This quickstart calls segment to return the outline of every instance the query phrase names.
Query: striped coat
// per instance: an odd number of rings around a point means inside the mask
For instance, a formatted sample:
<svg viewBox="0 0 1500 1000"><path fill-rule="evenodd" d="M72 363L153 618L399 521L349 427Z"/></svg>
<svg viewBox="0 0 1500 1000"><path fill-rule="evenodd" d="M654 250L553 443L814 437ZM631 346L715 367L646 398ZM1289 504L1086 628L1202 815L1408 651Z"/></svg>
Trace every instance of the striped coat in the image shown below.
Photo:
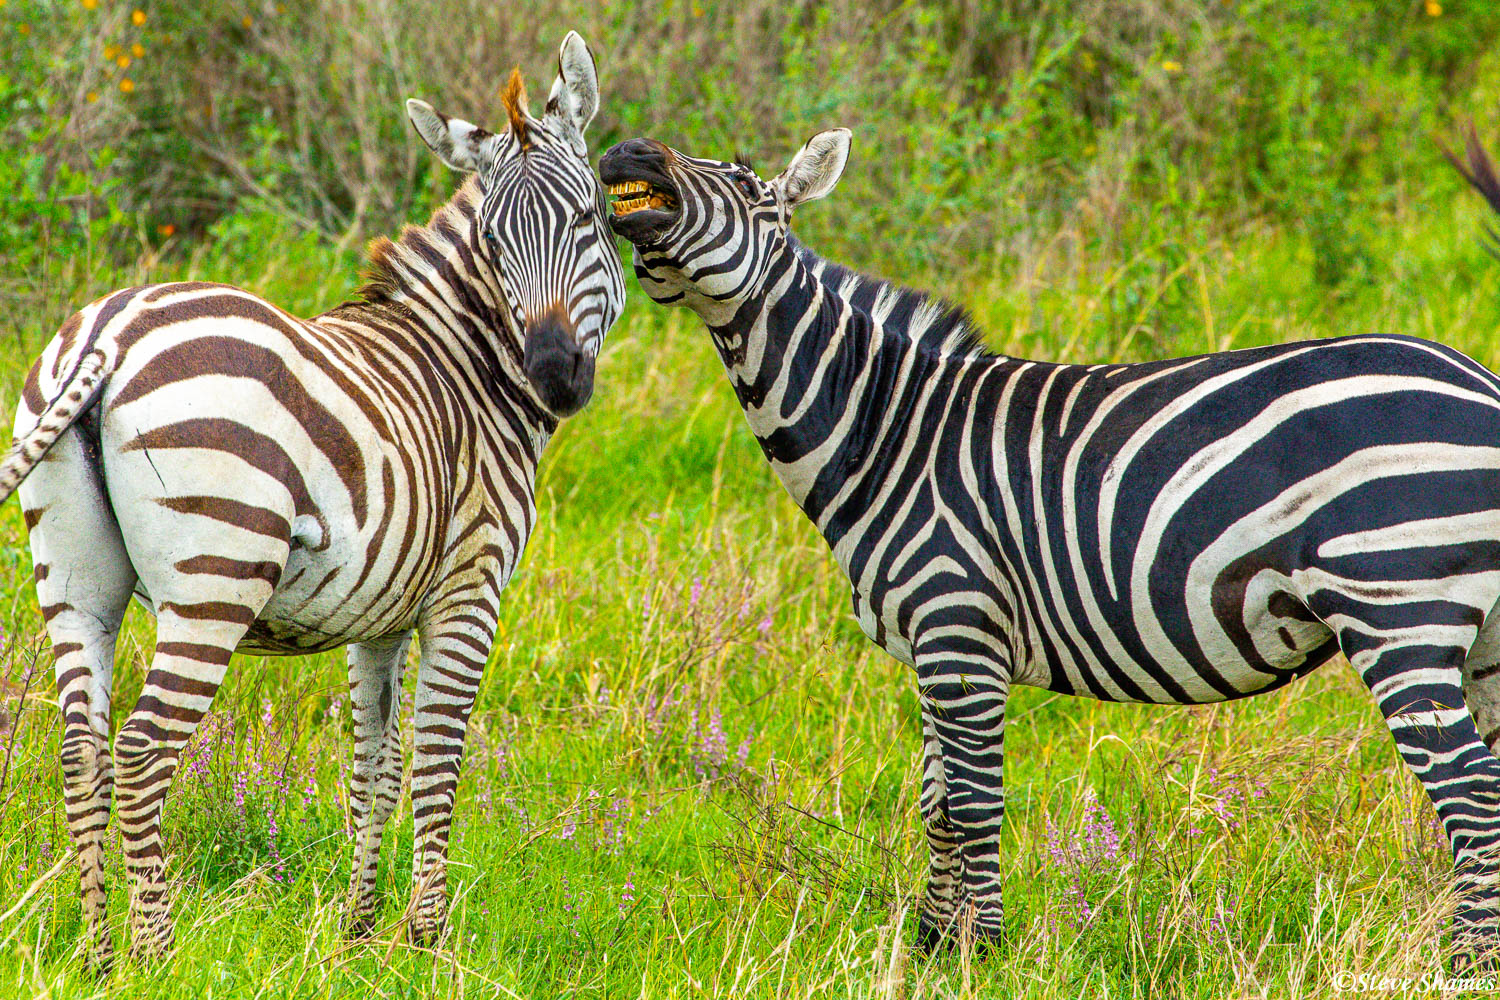
<svg viewBox="0 0 1500 1000"><path fill-rule="evenodd" d="M180 750L209 708L235 651L293 655L349 645L349 678L357 741L349 795L358 835L350 891L353 929L369 930L382 831L401 791L400 691L410 637L422 637L414 710L413 810L416 830L411 931L421 940L436 935L444 919L446 852L465 729L497 625L498 595L515 570L536 519L534 485L538 461L560 418L582 406L592 388L593 359L623 303L623 276L581 135L598 102L593 59L572 33L561 50L559 77L542 118L530 117L518 74L506 94L509 128L495 135L414 102L408 110L420 134L451 166L476 172L426 225L372 244L369 282L360 299L306 321L230 285L179 283L126 289L102 298L69 318L29 372L16 418L16 443L0 466L0 496L17 486L29 531L37 590L52 645L65 730L62 755L69 824L79 856L91 962L107 966L113 950L104 914L101 850L118 771L119 819L132 886L133 951L156 954L172 942L159 823ZM116 634L132 595L156 614L158 635L142 692L110 749L111 680Z"/></svg>
<svg viewBox="0 0 1500 1000"><path fill-rule="evenodd" d="M848 131L815 135L780 176L764 182L744 165L690 157L648 139L623 142L601 159L601 178L630 200L615 203L614 227L634 244L636 277L657 302L688 305L704 319L756 439L791 496L817 527L850 581L856 619L870 639L916 671L925 733L922 805L931 863L918 940L927 948L967 927L987 942L1003 933L999 848L1003 823L1003 741L1008 693L1018 683L1111 701L1194 705L1274 690L1343 652L1371 691L1403 758L1431 797L1454 854L1460 898L1457 935L1466 953L1493 952L1500 941L1500 616L1500 378L1455 350L1407 337L1355 336L1134 365L1056 365L988 354L966 316L920 294L858 275L820 259L786 230L791 210L832 190L848 156ZM1484 164L1474 169L1499 209L1500 187Z"/></svg>

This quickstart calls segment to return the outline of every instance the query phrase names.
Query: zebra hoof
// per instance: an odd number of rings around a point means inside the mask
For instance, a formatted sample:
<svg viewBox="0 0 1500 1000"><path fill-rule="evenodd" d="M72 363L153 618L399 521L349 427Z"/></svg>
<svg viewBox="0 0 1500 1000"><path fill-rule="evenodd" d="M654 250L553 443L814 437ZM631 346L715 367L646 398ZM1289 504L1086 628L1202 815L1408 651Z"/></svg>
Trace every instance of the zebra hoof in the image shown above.
<svg viewBox="0 0 1500 1000"><path fill-rule="evenodd" d="M344 931L345 938L352 941L365 940L374 936L376 925L373 914L351 915L346 921Z"/></svg>
<svg viewBox="0 0 1500 1000"><path fill-rule="evenodd" d="M940 949L951 952L956 943L956 936L946 928L952 928L952 918L944 919L923 914L919 920L912 950L923 957L930 956Z"/></svg>
<svg viewBox="0 0 1500 1000"><path fill-rule="evenodd" d="M174 943L174 936L170 928L162 932L143 931L134 935L129 952L129 957L132 962L138 964L155 964L165 960L172 950Z"/></svg>
<svg viewBox="0 0 1500 1000"><path fill-rule="evenodd" d="M420 947L435 947L441 939L446 928L446 922L443 917L429 914L418 914L408 923L408 937L411 943Z"/></svg>
<svg viewBox="0 0 1500 1000"><path fill-rule="evenodd" d="M107 978L113 970L114 962L114 950L112 938L106 930L89 950L84 959L84 967L87 973L97 978Z"/></svg>
<svg viewBox="0 0 1500 1000"><path fill-rule="evenodd" d="M1465 976L1479 974L1491 974L1500 972L1500 927L1493 924L1476 925L1465 922L1455 927L1453 935L1453 951L1450 965L1454 976Z"/></svg>

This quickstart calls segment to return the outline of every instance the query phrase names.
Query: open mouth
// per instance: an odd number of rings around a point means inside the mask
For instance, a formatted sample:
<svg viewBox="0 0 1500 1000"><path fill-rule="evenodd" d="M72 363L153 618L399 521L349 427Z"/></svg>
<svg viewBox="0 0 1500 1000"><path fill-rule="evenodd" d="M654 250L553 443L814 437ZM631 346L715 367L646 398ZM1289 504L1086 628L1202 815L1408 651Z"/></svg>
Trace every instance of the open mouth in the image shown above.
<svg viewBox="0 0 1500 1000"><path fill-rule="evenodd" d="M669 212L675 211L677 204L675 196L670 192L656 187L644 180L631 180L609 185L607 191L617 199L613 202L614 216L621 217L648 210Z"/></svg>

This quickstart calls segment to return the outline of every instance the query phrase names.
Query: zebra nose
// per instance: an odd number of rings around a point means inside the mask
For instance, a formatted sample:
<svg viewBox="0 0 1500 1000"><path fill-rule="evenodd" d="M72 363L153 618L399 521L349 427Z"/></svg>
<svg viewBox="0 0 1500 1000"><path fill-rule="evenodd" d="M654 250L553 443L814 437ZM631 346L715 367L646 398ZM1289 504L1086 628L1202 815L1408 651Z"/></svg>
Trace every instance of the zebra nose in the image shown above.
<svg viewBox="0 0 1500 1000"><path fill-rule="evenodd" d="M585 354L575 338L573 328L560 308L554 308L527 324L523 360L523 369L535 393L545 408L557 417L567 417L581 410L591 397L595 362L591 355Z"/></svg>

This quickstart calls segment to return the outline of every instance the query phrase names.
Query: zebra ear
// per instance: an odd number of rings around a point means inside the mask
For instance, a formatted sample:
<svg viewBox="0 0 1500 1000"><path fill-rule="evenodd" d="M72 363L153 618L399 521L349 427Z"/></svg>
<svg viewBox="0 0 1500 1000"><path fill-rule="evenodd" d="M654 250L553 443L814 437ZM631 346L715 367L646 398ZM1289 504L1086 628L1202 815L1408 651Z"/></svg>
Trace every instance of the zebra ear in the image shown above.
<svg viewBox="0 0 1500 1000"><path fill-rule="evenodd" d="M847 163L852 134L848 128L837 128L821 132L810 138L781 174L771 181L771 185L780 195L788 211L806 202L821 198L830 193L836 185Z"/></svg>
<svg viewBox="0 0 1500 1000"><path fill-rule="evenodd" d="M468 122L441 114L424 101L409 99L406 103L409 118L420 137L447 166L460 171L477 171L486 165L490 151L486 142L493 134Z"/></svg>
<svg viewBox="0 0 1500 1000"><path fill-rule="evenodd" d="M558 57L558 75L550 91L546 107L547 112L558 114L573 124L581 135L596 114L599 101L597 72L594 58L586 43L576 31L570 31L561 44Z"/></svg>

